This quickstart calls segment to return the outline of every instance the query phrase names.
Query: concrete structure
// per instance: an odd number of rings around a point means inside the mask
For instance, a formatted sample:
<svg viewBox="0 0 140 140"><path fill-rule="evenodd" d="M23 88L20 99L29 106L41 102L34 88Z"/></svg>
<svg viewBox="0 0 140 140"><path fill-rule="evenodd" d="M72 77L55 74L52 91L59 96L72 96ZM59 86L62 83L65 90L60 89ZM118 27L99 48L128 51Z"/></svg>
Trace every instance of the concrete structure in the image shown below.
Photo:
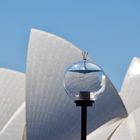
<svg viewBox="0 0 140 140"><path fill-rule="evenodd" d="M18 140L22 139L23 131L24 125L25 127L25 93L25 75L21 73L1 68L0 71L0 111L0 140Z"/></svg>
<svg viewBox="0 0 140 140"><path fill-rule="evenodd" d="M66 139L71 140L71 139L75 140L80 139L80 124L79 120L80 114L80 108L76 107L74 103L69 98L66 94L63 87L63 78L65 69L72 63L82 59L81 51L77 47L61 38L46 32L41 31L33 29L30 36L28 55L27 63L26 84L26 105L27 137L28 140L37 140L39 139L44 140L48 139L53 140L64 140ZM116 90L109 79L107 79L107 85L102 97L101 97L95 103L93 108L89 108L88 119L88 134L105 123L111 120L110 124L121 118L125 117L127 114L124 106Z"/></svg>
<svg viewBox="0 0 140 140"><path fill-rule="evenodd" d="M25 74L4 69L0 69L0 100L1 98L0 107L0 140L47 140L80 140L80 108L76 107L66 94L63 87L63 78L65 70L70 64L81 59L81 50L76 47L72 44L59 37L43 31L32 29L30 36L27 63L26 82L25 79ZM122 88L119 95L117 92L111 81L107 77L107 83L106 88L103 94L95 103L92 108L88 108L88 140L136 140L140 140L140 122L140 95L138 94L140 91L140 71L139 73L140 65L140 58L134 58L125 77ZM25 111L26 113L26 122L25 119ZM25 98L25 91L26 93L26 101ZM25 86L25 81L26 83L26 89ZM25 103L26 105L26 111L25 108Z"/></svg>
<svg viewBox="0 0 140 140"><path fill-rule="evenodd" d="M139 140L140 138L140 98L140 59L138 58L133 58L133 59L129 67L125 77L124 80L120 94L126 108L128 115L129 116L124 119L120 119L121 123L119 122L115 122L119 124L118 125L117 127L115 123L102 129L102 127L99 128L95 131L91 133L88 137L89 140L94 140L98 139L103 140ZM112 128L115 124L116 128L115 131L112 131Z"/></svg>
<svg viewBox="0 0 140 140"><path fill-rule="evenodd" d="M120 94L121 97L129 114L139 107L140 107L140 59L135 57L132 61L127 72L121 89Z"/></svg>

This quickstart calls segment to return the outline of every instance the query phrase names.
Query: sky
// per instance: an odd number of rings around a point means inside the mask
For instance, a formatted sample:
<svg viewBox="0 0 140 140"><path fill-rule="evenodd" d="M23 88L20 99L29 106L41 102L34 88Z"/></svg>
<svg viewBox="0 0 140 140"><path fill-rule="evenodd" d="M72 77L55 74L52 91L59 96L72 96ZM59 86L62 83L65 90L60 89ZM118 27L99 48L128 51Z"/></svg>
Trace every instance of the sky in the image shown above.
<svg viewBox="0 0 140 140"><path fill-rule="evenodd" d="M35 28L49 32L59 36L71 42L77 46L81 49L88 52L90 57L99 65L103 68L105 72L109 77L118 91L120 91L123 80L128 67L133 57L140 57L140 0L11 0L0 0L0 67L7 68L23 72L26 72L26 60L28 45L29 36L31 28Z"/></svg>

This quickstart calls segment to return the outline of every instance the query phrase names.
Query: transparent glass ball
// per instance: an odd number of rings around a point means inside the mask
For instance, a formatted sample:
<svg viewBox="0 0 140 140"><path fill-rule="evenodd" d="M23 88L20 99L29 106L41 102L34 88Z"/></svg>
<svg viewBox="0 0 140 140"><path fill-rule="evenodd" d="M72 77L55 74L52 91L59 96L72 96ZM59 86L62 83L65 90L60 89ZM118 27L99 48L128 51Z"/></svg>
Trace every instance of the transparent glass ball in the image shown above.
<svg viewBox="0 0 140 140"><path fill-rule="evenodd" d="M72 98L76 100L77 99L85 99L96 100L105 89L106 83L106 76L103 70L97 65L90 61L86 60L81 60L83 61L79 61L73 64L68 67L65 73L64 80L64 87L68 95Z"/></svg>

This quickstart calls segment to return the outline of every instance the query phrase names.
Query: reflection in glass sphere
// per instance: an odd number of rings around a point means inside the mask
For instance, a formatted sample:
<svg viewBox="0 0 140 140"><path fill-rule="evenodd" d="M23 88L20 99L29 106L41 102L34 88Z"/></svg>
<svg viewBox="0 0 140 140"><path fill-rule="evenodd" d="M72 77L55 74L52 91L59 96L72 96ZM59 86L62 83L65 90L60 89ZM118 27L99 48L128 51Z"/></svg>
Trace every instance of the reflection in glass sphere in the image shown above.
<svg viewBox="0 0 140 140"><path fill-rule="evenodd" d="M96 100L99 95L105 90L106 82L106 77L103 70L97 65L92 62L85 59L85 60L80 61L73 64L69 67L68 68L65 73L64 82L64 87L68 95L74 99L87 99L88 96L90 100ZM86 95L88 92L90 95Z"/></svg>

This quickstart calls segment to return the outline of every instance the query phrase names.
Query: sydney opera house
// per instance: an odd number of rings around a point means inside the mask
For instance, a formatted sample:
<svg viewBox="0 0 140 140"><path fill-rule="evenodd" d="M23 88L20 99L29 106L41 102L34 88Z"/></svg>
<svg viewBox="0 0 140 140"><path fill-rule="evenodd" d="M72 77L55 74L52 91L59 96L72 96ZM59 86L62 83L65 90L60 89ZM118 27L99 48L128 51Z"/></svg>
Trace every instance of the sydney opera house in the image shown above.
<svg viewBox="0 0 140 140"><path fill-rule="evenodd" d="M80 140L80 111L66 94L63 85L64 71L70 64L81 59L81 50L65 40L59 37L49 33L34 29L32 29L30 35L28 52L26 70L26 74L2 68L0 70L0 100L1 98L0 107L0 140ZM133 58L125 77L119 94L108 77L107 80L107 84L101 97L95 102L93 107L88 109L88 131L87 140L140 140L140 58Z"/></svg>

